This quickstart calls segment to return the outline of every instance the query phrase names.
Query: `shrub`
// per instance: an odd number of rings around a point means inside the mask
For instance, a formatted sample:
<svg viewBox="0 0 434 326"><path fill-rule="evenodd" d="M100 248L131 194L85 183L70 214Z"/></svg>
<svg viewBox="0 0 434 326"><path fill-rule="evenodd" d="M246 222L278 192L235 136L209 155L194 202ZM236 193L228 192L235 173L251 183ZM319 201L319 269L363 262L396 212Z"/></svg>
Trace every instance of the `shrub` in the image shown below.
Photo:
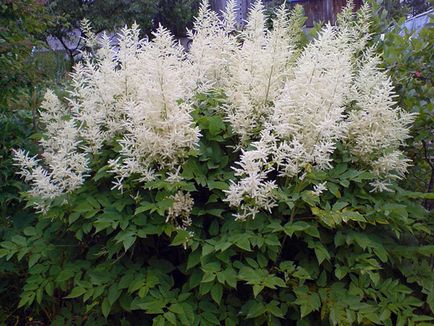
<svg viewBox="0 0 434 326"><path fill-rule="evenodd" d="M413 160L413 165L410 170L409 177L406 181L406 186L421 191L432 192L434 184L434 173L433 152L434 135L432 129L434 121L433 106L434 91L433 84L433 59L434 47L433 42L434 30L431 23L417 31L402 30L402 20L387 30L384 35L384 40L379 42L380 48L384 54L384 66L388 70L399 97L397 98L398 104L408 111L419 113L412 127L412 137L410 145L407 150L408 156ZM433 202L426 201L424 206L428 209L433 208Z"/></svg>
<svg viewBox="0 0 434 326"><path fill-rule="evenodd" d="M41 119L45 127L41 158L31 157L19 149L15 152L21 175L31 184L27 199L41 211L35 225L1 243L2 257L28 261L28 275L18 307L39 307L53 324L127 324L184 325L339 324L427 325L434 319L431 225L426 212L416 199L432 196L403 190L396 183L403 177L409 163L401 152L414 116L395 106L393 89L386 73L379 68L380 60L366 45L370 18L367 6L355 16L349 7L341 14L339 27L326 26L308 46L299 50L303 20L300 9L290 13L280 7L268 32L262 5L258 2L251 10L249 21L243 30L235 31L233 1L221 20L203 4L191 35L193 48L186 54L163 28L157 29L153 41L141 40L137 26L123 30L116 48L105 37L96 53L86 53L84 62L76 66L67 97L62 100L49 91L42 106ZM88 45L93 46L94 37L89 34Z"/></svg>
<svg viewBox="0 0 434 326"><path fill-rule="evenodd" d="M40 103L40 90L44 74L36 65L31 55L32 47L43 43L38 40L52 19L46 15L42 2L33 0L15 0L13 1L2 1L0 5L0 241L19 232L18 230L30 224L34 218L34 212L29 208L25 209L25 202L20 196L20 192L27 189L26 185L20 180L13 165L13 156L10 148L23 148L30 151L37 150L31 135L36 131L36 111ZM15 320L16 305L19 300L19 296L25 278L26 266L24 262L19 264L2 260L0 267L0 324L4 324L6 319Z"/></svg>

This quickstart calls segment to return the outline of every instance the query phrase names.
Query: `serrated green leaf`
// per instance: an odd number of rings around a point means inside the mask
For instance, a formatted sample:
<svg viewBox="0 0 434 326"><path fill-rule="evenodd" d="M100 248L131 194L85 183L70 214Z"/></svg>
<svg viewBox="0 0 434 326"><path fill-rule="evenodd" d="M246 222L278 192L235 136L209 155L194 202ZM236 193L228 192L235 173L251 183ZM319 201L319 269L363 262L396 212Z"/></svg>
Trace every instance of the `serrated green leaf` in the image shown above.
<svg viewBox="0 0 434 326"><path fill-rule="evenodd" d="M70 293L70 294L65 297L65 299L71 299L79 297L83 295L86 291L86 289L79 286L78 286L74 288L73 289Z"/></svg>
<svg viewBox="0 0 434 326"><path fill-rule="evenodd" d="M109 298L104 298L103 303L102 301L101 310L103 315L107 320L107 318L109 314L111 309L111 305L108 299Z"/></svg>
<svg viewBox="0 0 434 326"><path fill-rule="evenodd" d="M191 253L190 254L187 261L187 270L189 270L194 267L200 263L201 255L201 254L200 250L196 250Z"/></svg>
<svg viewBox="0 0 434 326"><path fill-rule="evenodd" d="M223 292L223 287L221 284L217 283L215 284L214 284L211 290L211 296L214 301L218 304L220 304L222 298Z"/></svg>
<svg viewBox="0 0 434 326"><path fill-rule="evenodd" d="M110 305L110 306L114 304L121 294L121 290L118 289L118 285L116 284L114 284L109 288L107 298Z"/></svg>
<svg viewBox="0 0 434 326"><path fill-rule="evenodd" d="M264 285L260 284L254 284L253 287L253 292L255 299L259 293L264 289Z"/></svg>
<svg viewBox="0 0 434 326"><path fill-rule="evenodd" d="M266 307L262 302L255 301L251 304L246 317L248 319L255 318L262 315L266 312L267 308Z"/></svg>

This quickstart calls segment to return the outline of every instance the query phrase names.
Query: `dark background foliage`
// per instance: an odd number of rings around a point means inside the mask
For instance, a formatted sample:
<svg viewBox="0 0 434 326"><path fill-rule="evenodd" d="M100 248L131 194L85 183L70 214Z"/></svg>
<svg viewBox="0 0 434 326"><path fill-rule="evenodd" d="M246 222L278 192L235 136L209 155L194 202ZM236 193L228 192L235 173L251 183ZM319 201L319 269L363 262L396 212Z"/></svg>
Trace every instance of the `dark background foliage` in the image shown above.
<svg viewBox="0 0 434 326"><path fill-rule="evenodd" d="M46 31L51 35L54 36L62 43L72 63L81 48L81 44L75 41L73 45L67 43L71 38L71 31L80 31L80 21L85 18L92 22L92 25L96 33L104 31L108 32L112 32L121 27L128 26L135 22L140 25L142 32L142 36L146 35L152 38L152 32L161 24L167 28L178 37L186 36L186 27L192 27L193 18L197 12L199 6L200 0L142 0L135 1L127 0L94 0L90 1L86 0L49 0L47 3L47 11L55 18L54 23L51 28Z"/></svg>

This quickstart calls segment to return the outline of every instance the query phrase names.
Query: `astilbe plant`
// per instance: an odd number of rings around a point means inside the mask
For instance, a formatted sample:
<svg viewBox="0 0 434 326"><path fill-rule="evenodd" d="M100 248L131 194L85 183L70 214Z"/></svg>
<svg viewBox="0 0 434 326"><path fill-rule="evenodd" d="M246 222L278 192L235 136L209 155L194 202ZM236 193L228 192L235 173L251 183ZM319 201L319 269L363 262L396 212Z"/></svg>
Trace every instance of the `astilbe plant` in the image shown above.
<svg viewBox="0 0 434 326"><path fill-rule="evenodd" d="M339 26L326 25L313 40L301 49L303 17L299 7L290 13L281 5L267 30L268 18L260 1L251 8L250 17L243 28L236 25L234 0L220 18L203 3L192 31L188 31L193 43L187 52L160 26L152 40L140 39L138 26L121 30L116 46L107 36L101 39L95 51L83 54L83 61L76 66L65 100L48 91L40 115L47 131L41 141L41 160L16 150L16 163L30 185L29 200L43 211L36 225L2 243L1 256L29 259L29 273L19 306L35 304L44 308L45 318L62 325L86 313L87 322L94 325L102 316L113 322L184 325L337 324L422 324L432 320L434 289L429 257L433 252L430 235L432 227L423 208L414 199L423 195L398 188L395 180L403 178L410 162L401 154L414 116L395 106L393 86L369 45L369 9L366 5L355 15L349 5L339 18ZM88 36L89 46L94 46L97 38Z"/></svg>

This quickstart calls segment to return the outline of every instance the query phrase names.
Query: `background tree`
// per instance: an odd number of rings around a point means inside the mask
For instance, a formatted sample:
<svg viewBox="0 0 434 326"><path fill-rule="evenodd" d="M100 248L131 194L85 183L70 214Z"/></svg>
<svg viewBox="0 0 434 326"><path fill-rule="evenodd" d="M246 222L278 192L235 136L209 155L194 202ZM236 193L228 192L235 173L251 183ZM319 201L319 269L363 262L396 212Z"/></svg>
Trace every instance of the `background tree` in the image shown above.
<svg viewBox="0 0 434 326"><path fill-rule="evenodd" d="M37 132L36 111L40 104L40 95L47 76L47 71L32 52L35 47L43 47L44 33L50 23L50 18L43 3L35 0L0 1L0 239L4 239L8 234L13 233L32 223L35 213L30 209L26 209L19 193L27 188L16 175L11 155L11 148L24 147L34 153L35 149L31 135ZM12 264L3 260L0 264L0 325L7 319L23 324L26 314L22 311L16 314L16 305L18 301L24 273L25 264Z"/></svg>
<svg viewBox="0 0 434 326"><path fill-rule="evenodd" d="M152 32L160 24L164 25L176 36L180 37L185 36L186 31L186 27L191 27L192 22L198 8L200 0L190 0L186 1L178 0L173 1L167 0L140 0L136 1L126 0L121 1L115 0L53 0L47 2L47 7L49 12L56 17L56 24L46 32L55 37L62 44L69 56L72 63L83 45L80 38L81 34L81 29L80 22L85 18L92 22L92 26L97 34L103 31L112 32L126 25L130 25L135 22L140 25L142 36L145 35L152 37Z"/></svg>
<svg viewBox="0 0 434 326"><path fill-rule="evenodd" d="M384 58L384 68L388 70L398 95L397 100L399 105L408 111L418 113L415 123L412 129L412 136L407 152L413 163L408 177L404 183L407 188L429 193L433 191L434 181L434 132L433 128L434 122L434 78L434 57L434 32L432 20L419 30L413 30L409 31L404 28L405 16L424 12L432 6L431 1L405 1L404 5L398 6L396 1L371 2L375 11L373 25L372 25L375 37L373 41L378 45L378 51ZM433 209L433 201L425 200L424 204L427 209Z"/></svg>

